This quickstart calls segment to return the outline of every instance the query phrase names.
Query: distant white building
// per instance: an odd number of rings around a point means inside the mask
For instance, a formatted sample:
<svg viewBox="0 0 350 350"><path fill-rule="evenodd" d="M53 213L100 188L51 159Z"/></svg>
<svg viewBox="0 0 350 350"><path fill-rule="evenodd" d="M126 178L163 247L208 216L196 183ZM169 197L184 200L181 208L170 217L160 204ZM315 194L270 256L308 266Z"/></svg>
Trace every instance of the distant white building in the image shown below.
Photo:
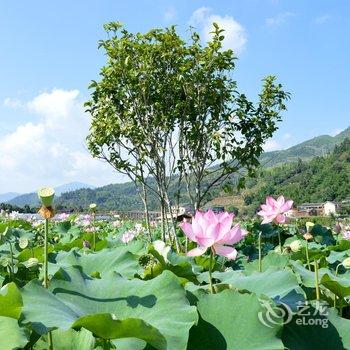
<svg viewBox="0 0 350 350"><path fill-rule="evenodd" d="M336 203L331 201L327 201L323 203L304 203L298 206L298 210L299 214L305 213L306 214L314 215L327 216L334 214L336 214L339 207L339 203ZM315 213L316 214L311 214L311 213Z"/></svg>
<svg viewBox="0 0 350 350"><path fill-rule="evenodd" d="M335 203L330 201L326 201L328 202L325 202L323 207L324 211L324 215L328 215L327 216L332 214L336 214L337 209L338 205Z"/></svg>

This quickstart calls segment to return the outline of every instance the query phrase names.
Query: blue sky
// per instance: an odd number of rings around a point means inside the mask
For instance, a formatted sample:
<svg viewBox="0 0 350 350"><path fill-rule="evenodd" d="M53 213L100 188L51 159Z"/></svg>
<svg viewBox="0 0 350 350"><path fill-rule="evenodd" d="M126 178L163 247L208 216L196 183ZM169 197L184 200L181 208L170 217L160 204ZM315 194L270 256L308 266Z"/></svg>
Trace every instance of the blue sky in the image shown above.
<svg viewBox="0 0 350 350"><path fill-rule="evenodd" d="M115 20L122 21L130 31L146 31L152 28L176 24L184 36L189 23L193 25L206 37L209 24L214 20L226 27L228 38L225 46L234 48L238 56L236 76L240 89L254 99L260 87L260 79L269 74L276 75L285 88L293 94L279 131L265 146L269 150L284 148L320 134L334 134L350 125L349 111L350 103L348 83L350 79L349 59L350 55L350 29L348 18L350 11L350 2L346 0L320 1L247 0L197 1L107 1L103 0L47 1L46 0L0 2L0 117L0 192L32 190L44 183L55 185L76 180L98 185L119 181L120 177L111 171L108 167L90 159L84 145L84 139L88 126L88 116L82 112L81 103L89 97L87 87L91 79L97 78L99 69L104 63L104 56L97 48L97 41L105 37L102 27L103 23Z"/></svg>

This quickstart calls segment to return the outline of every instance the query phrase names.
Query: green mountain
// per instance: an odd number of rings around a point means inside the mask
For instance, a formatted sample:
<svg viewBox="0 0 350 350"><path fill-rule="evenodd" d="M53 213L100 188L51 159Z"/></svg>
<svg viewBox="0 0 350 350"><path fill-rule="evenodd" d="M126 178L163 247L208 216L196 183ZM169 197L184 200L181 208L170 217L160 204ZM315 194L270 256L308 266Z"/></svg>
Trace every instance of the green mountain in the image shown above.
<svg viewBox="0 0 350 350"><path fill-rule="evenodd" d="M288 163L272 168L264 169L261 173L260 177L248 181L246 189L240 192L236 192L231 198L232 202L237 202L237 198L241 198L241 209L248 214L255 212L259 205L264 202L266 196L270 194L276 196L283 194L285 197L293 199L296 205L306 202L342 201L350 199L350 138L346 138L341 144L336 145L331 153L322 157L316 157L307 162L300 160L293 163Z"/></svg>
<svg viewBox="0 0 350 350"><path fill-rule="evenodd" d="M299 158L303 160L309 160L317 156L322 156L328 153L333 149L335 145L339 144L347 138L350 138L350 127L333 137L328 135L322 135L306 141L296 145L284 150L269 152L264 153L261 158L261 164L266 167L271 167L288 162L296 162Z"/></svg>
<svg viewBox="0 0 350 350"><path fill-rule="evenodd" d="M263 175L261 178L248 181L248 190L240 193L235 193L232 197L216 191L212 194L213 204L226 206L233 205L240 207L247 205L251 208L267 194L282 193L291 194L296 201L321 201L327 199L333 199L334 195L331 193L326 194L325 189L321 190L316 186L310 187L310 184L305 190L311 193L309 197L301 194L297 195L290 189L295 187L306 186L305 182L304 175L294 177L293 181L289 178L288 172L293 175L296 170L294 163L307 167L310 161L315 157L324 156L322 159L333 150L335 146L339 144L348 137L350 139L350 127L334 137L326 135L317 137L294 146L285 150L270 152L265 153L261 158L261 162L264 167L263 174L269 174L271 170L274 177L266 182L266 175ZM92 189L88 185L82 186L78 189L73 191L67 191L60 196L56 201L56 206L60 209L64 210L75 209L83 210L87 208L90 203L97 203L99 207L104 210L120 210L124 211L133 210L142 210L143 206L136 189L133 183L127 181L126 183L114 184ZM24 206L25 204L38 205L37 197L35 193L20 196L8 202L13 205ZM151 210L156 210L158 204L155 198L150 196L149 206ZM278 182L287 183L291 181L290 187L281 187L277 186ZM314 168L308 176L313 177ZM250 195L253 190L256 194ZM274 169L277 165L276 174ZM248 196L253 197L249 200ZM336 198L340 197L336 194ZM244 201L247 196L248 199Z"/></svg>
<svg viewBox="0 0 350 350"><path fill-rule="evenodd" d="M20 193L12 192L8 192L6 193L0 194L0 203L4 203L9 201L20 195Z"/></svg>
<svg viewBox="0 0 350 350"><path fill-rule="evenodd" d="M57 203L60 207L84 209L91 203L97 203L100 208L107 210L117 209L122 211L135 210L143 210L143 205L134 186L131 182L120 184L114 184L94 189L83 189L76 191L63 194L60 198ZM278 167L276 178L271 182L274 183L279 181L288 183L288 166L292 167L290 170L292 173L296 171L293 167L297 165L291 162L295 161L300 167L300 161L302 161L302 167L308 167L308 161L314 157L321 156L330 152L336 145L341 143L348 136L350 139L350 128L335 136L322 136L309 140L285 150L266 153L264 160L269 159L270 163L274 165L290 163L286 165L287 169ZM252 203L249 203L251 209L254 207L254 199L256 203L268 193L273 193L282 189L275 184L271 187L262 188L265 184L266 178L261 178L248 181L248 185L261 196L252 198ZM237 193L233 196L228 196L219 192L213 193L214 200L213 204L229 206L233 204L239 206L245 206L242 199L249 194ZM334 195L325 193L321 194L321 190L315 186L308 189L315 195L309 197L300 195L294 199L298 201L311 199L315 201L327 199L333 199ZM149 205L151 210L157 210L157 202L155 198L151 196ZM294 177L292 188L306 185L298 182L298 177ZM266 163L265 167L266 175L272 171ZM284 189L291 195L296 195L288 188ZM304 176L300 175L300 182ZM311 172L308 176L312 176Z"/></svg>
<svg viewBox="0 0 350 350"><path fill-rule="evenodd" d="M29 193L15 196L10 199L1 201L0 202L5 202L12 205L16 206L23 207L26 205L31 206L39 206L39 202L37 193L33 192L34 193ZM74 191L83 188L94 188L93 186L86 184L78 182L73 182L55 187L55 191L56 197L60 197L62 193Z"/></svg>

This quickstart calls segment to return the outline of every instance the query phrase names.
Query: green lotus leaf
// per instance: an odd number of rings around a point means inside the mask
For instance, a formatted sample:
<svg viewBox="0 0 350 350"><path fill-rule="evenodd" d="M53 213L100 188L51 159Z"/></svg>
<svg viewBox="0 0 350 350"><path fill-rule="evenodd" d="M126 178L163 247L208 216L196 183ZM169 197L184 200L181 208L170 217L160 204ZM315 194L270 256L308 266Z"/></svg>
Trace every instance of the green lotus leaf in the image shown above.
<svg viewBox="0 0 350 350"><path fill-rule="evenodd" d="M262 263L262 271L269 270L267 269L274 268L282 269L284 268L288 265L289 259L288 255L282 255L277 253L273 251L271 251L263 258ZM258 261L257 259L252 262L246 263L244 265L244 273L247 274L254 273L258 271Z"/></svg>
<svg viewBox="0 0 350 350"><path fill-rule="evenodd" d="M335 309L326 309L321 312L315 312L316 308L311 308L301 313L309 313L308 317L296 314L292 319L290 323L286 324L283 328L282 337L284 344L289 350L303 350L318 349L343 350L350 349L350 320L339 317Z"/></svg>
<svg viewBox="0 0 350 350"><path fill-rule="evenodd" d="M18 325L18 321L16 319L9 317L0 316L0 350L8 350L23 349L28 342L29 338L29 332L26 328L22 328Z"/></svg>
<svg viewBox="0 0 350 350"><path fill-rule="evenodd" d="M89 330L98 332L102 336L106 338L112 338L116 336L126 336L121 330L116 332L113 321L119 321L120 327L124 327L128 322L132 322L135 327L128 330L127 337L138 338L145 329L152 330L145 335L143 339L153 333L152 344L158 349L179 350L186 349L189 329L197 320L197 313L195 307L190 306L186 298L184 290L179 283L176 276L170 272L166 271L156 278L145 282L137 279L129 280L111 272L103 275L101 279L94 279L83 273L79 267L71 267L59 270L50 283L49 290L44 289L37 281L31 281L23 288L22 293L24 305L22 312L23 316L23 323L30 323L32 328L40 334L44 334L50 329L58 328L62 330L66 330L72 327L83 327ZM109 328L102 332L100 328L101 318L109 317L108 322ZM166 349L164 343L159 334L166 339ZM137 319L140 321L128 321L128 319Z"/></svg>
<svg viewBox="0 0 350 350"><path fill-rule="evenodd" d="M280 350L284 349L282 342L277 336L282 326L282 319L278 318L268 326L259 321L258 315L266 311L262 306L257 296L253 294L241 294L236 291L230 290L226 290L218 294L211 294L199 299L197 306L200 317L198 325L191 328L188 349L195 350L211 349L220 350L236 349L253 350Z"/></svg>
<svg viewBox="0 0 350 350"><path fill-rule="evenodd" d="M165 338L158 330L158 329L145 322L139 318L128 318L121 320L115 319L117 316L110 314L94 314L90 315L84 316L75 321L72 327L77 328L83 327L88 329L101 338L106 339L130 338L134 337L142 340L158 349L167 349L167 342Z"/></svg>
<svg viewBox="0 0 350 350"><path fill-rule="evenodd" d="M61 267L64 268L72 266L81 266L84 272L89 275L98 273L103 276L106 273L114 271L123 276L131 278L136 274L141 272L142 270L138 263L138 258L131 253L124 247L120 247L118 248L108 249L95 253L86 254L77 250L76 248L68 252L58 252L54 259L56 264L50 263L49 266L49 274L54 275Z"/></svg>
<svg viewBox="0 0 350 350"><path fill-rule="evenodd" d="M22 301L22 297L20 292L15 283L12 282L7 284L0 289L0 316L4 316L13 318L17 320L20 316L23 304Z"/></svg>
<svg viewBox="0 0 350 350"><path fill-rule="evenodd" d="M52 337L54 348L56 350L93 350L95 347L95 339L92 333L86 329L82 328L79 332L72 329L66 331L56 330L52 332ZM48 350L47 336L45 335L35 344L34 349L37 350Z"/></svg>
<svg viewBox="0 0 350 350"><path fill-rule="evenodd" d="M294 304L299 301L305 299L304 294L298 283L298 280L291 270L278 270L270 269L261 273L257 272L253 274L246 276L240 271L236 271L230 270L223 273L216 272L212 275L223 283L228 284L233 288L236 288L240 290L247 290L258 295L265 295L269 297L274 298L277 303L280 302L286 303L292 302L291 307L295 306ZM292 294L294 298L291 298Z"/></svg>
<svg viewBox="0 0 350 350"><path fill-rule="evenodd" d="M320 280L320 283L326 287L328 289L338 296L342 298L349 296L350 296L350 275L348 274L339 275L337 276L329 272L330 273L325 273Z"/></svg>
<svg viewBox="0 0 350 350"><path fill-rule="evenodd" d="M311 271L304 267L304 265L299 261L291 261L291 265L301 284L309 288L314 288L315 286L315 272ZM329 269L325 268L321 268L320 270L319 268L319 279L321 280L322 276L325 274L329 274L331 273Z"/></svg>

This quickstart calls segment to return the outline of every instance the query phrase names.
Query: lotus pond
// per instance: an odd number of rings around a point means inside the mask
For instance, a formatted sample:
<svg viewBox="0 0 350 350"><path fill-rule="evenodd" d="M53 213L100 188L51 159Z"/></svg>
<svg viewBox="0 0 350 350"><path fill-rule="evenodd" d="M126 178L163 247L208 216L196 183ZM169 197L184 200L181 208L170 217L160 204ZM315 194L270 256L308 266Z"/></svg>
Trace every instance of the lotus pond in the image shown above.
<svg viewBox="0 0 350 350"><path fill-rule="evenodd" d="M123 222L116 218L110 222L94 220L92 216L59 215L48 223L47 264L48 285L45 289L45 224L40 221L22 220L13 215L0 218L0 349L103 349L136 350L146 349L173 350L326 349L350 349L350 239L346 221L331 227L314 224L285 223L284 218L275 216L272 221L267 203L260 214L264 220L257 219L238 224L231 214L198 213L192 221L180 224L177 233L181 251L177 253L170 236L163 243L157 223L152 224L152 243L143 223Z"/></svg>

